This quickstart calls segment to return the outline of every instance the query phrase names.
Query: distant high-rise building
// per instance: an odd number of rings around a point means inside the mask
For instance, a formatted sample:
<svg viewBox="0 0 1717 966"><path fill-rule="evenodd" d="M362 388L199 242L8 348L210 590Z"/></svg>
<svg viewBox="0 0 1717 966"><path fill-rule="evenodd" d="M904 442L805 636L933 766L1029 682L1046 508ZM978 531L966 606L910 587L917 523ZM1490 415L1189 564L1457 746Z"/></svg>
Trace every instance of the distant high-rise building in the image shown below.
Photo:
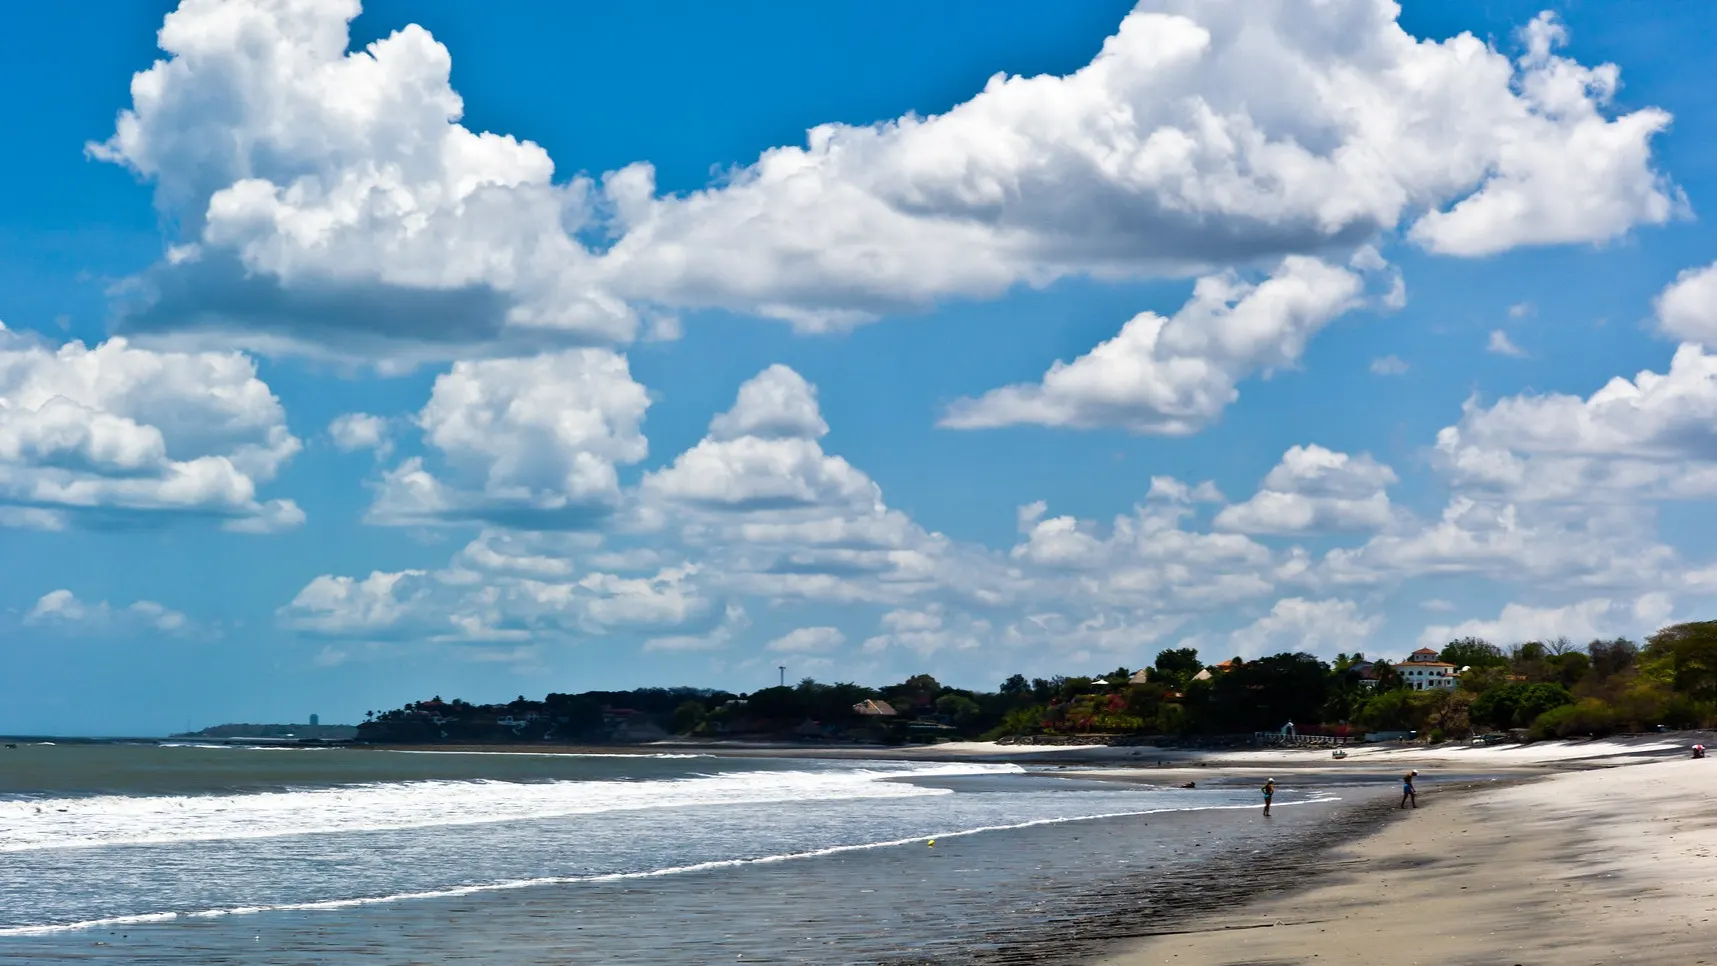
<svg viewBox="0 0 1717 966"><path fill-rule="evenodd" d="M315 714L311 714L309 717L309 724L312 726L319 726L319 715Z"/></svg>

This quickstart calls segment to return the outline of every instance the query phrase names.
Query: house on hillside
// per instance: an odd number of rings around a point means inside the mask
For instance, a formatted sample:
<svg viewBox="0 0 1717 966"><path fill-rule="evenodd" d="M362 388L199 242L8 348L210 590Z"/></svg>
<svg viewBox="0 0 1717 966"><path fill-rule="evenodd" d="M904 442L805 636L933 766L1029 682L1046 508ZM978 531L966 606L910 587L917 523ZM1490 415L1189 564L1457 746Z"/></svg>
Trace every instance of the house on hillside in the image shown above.
<svg viewBox="0 0 1717 966"><path fill-rule="evenodd" d="M854 705L852 710L858 715L868 717L894 717L898 712L886 701L878 699L867 699Z"/></svg>
<svg viewBox="0 0 1717 966"><path fill-rule="evenodd" d="M1418 659L1427 649L1420 649L1407 661L1394 664L1394 668L1409 688L1416 690L1427 690L1434 689L1453 690L1459 682L1459 669L1453 664L1435 660L1435 652L1431 652L1431 659Z"/></svg>
<svg viewBox="0 0 1717 966"><path fill-rule="evenodd" d="M1149 683L1150 677L1150 668L1143 668L1130 675L1129 682L1130 685L1143 685Z"/></svg>
<svg viewBox="0 0 1717 966"><path fill-rule="evenodd" d="M1430 648L1420 648L1411 653L1407 659L1407 663L1422 664L1437 663L1439 659L1439 652Z"/></svg>

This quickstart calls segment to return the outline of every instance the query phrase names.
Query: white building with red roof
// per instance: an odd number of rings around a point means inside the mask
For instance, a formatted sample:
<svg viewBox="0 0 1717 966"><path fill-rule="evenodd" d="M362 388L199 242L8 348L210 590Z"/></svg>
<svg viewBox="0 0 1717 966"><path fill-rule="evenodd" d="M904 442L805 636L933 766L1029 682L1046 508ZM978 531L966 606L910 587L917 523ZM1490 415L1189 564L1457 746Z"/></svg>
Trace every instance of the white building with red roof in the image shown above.
<svg viewBox="0 0 1717 966"><path fill-rule="evenodd" d="M1429 648L1421 648L1411 653L1406 661L1392 665L1410 689L1418 690L1440 689L1451 690L1458 685L1460 669L1456 665L1438 660L1438 652Z"/></svg>

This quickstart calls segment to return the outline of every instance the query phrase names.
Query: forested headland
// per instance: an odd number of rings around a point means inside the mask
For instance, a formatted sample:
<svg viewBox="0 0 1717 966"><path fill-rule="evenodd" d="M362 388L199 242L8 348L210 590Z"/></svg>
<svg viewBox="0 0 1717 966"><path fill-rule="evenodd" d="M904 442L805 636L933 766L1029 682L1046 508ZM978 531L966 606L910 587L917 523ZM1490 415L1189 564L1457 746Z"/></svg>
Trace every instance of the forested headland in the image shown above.
<svg viewBox="0 0 1717 966"><path fill-rule="evenodd" d="M1641 644L1628 639L1527 641L1504 647L1474 637L1449 642L1435 657L1458 675L1453 688L1417 688L1392 661L1353 653L1328 661L1302 652L1208 663L1192 648L1162 650L1148 669L1119 668L1104 674L1029 679L1016 673L991 692L950 687L923 673L884 687L806 680L745 693L690 687L557 693L495 705L437 697L366 715L356 740L381 743L498 742L637 742L672 738L894 743L1039 735L1129 735L1181 740L1280 729L1290 720L1298 733L1356 737L1374 732L1412 732L1431 742L1517 728L1536 739L1717 726L1717 620L1666 626Z"/></svg>

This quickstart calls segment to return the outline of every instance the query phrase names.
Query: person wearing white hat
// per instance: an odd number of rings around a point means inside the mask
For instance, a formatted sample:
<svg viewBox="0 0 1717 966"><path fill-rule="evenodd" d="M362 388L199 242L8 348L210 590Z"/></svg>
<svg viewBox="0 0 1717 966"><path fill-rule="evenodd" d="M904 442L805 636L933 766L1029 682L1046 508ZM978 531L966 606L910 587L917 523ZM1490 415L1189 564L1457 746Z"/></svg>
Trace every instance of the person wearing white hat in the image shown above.
<svg viewBox="0 0 1717 966"><path fill-rule="evenodd" d="M1267 779L1261 790L1264 797L1264 808L1263 813L1267 818L1270 814L1271 805L1275 787L1273 779Z"/></svg>
<svg viewBox="0 0 1717 966"><path fill-rule="evenodd" d="M1414 780L1419 773L1415 770L1410 770L1403 778L1403 796L1399 808L1406 808L1411 801L1412 807L1416 809L1416 793L1414 785Z"/></svg>

